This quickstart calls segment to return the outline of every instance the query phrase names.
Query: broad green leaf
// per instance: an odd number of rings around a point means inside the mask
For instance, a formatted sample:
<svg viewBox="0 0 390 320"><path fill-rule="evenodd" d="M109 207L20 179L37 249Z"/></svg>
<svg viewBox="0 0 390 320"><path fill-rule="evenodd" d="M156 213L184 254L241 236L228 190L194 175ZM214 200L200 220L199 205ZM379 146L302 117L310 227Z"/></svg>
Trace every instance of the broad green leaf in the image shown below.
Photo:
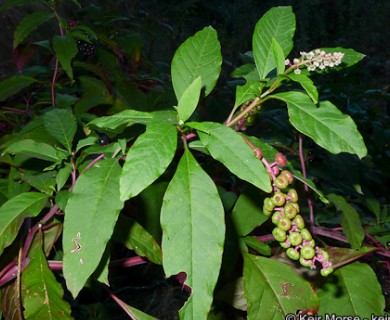
<svg viewBox="0 0 390 320"><path fill-rule="evenodd" d="M57 191L60 191L69 179L71 173L71 169L70 164L66 164L64 167L58 170L56 177Z"/></svg>
<svg viewBox="0 0 390 320"><path fill-rule="evenodd" d="M137 195L157 179L166 169L173 159L177 145L177 130L174 126L168 125L156 124L149 125L144 133L138 137L133 146L129 149L120 179L120 191L121 199L124 201Z"/></svg>
<svg viewBox="0 0 390 320"><path fill-rule="evenodd" d="M11 8L15 6L19 6L33 3L38 2L45 3L41 0L6 0L0 7L0 12L4 11Z"/></svg>
<svg viewBox="0 0 390 320"><path fill-rule="evenodd" d="M195 110L199 101L201 91L201 87L202 83L201 77L197 77L185 90L182 95L180 99L177 107L179 123L187 121Z"/></svg>
<svg viewBox="0 0 390 320"><path fill-rule="evenodd" d="M24 17L17 27L14 33L14 38L13 47L14 49L33 31L39 27L39 26L53 18L55 16L51 13L38 11Z"/></svg>
<svg viewBox="0 0 390 320"><path fill-rule="evenodd" d="M365 56L364 54L357 52L356 51L352 49L339 47L334 47L336 48L320 48L320 50L323 50L328 53L340 52L344 53L344 57L343 57L341 65L331 68L334 69L341 69L347 67L349 67L357 63L362 60Z"/></svg>
<svg viewBox="0 0 390 320"><path fill-rule="evenodd" d="M357 155L360 159L368 153L362 137L358 131L356 125L350 116L344 114L334 106L330 101L324 101L320 103L320 107L318 109L306 94L298 92L287 92L273 95L272 97L285 101L287 103L290 120L293 126L299 131L313 139L316 143L330 152L336 154L342 152L346 152Z"/></svg>
<svg viewBox="0 0 390 320"><path fill-rule="evenodd" d="M225 233L224 210L216 187L210 177L204 172L190 152L186 150L180 161L175 174L169 185L164 197L161 215L161 224L163 231L162 249L163 253L163 266L167 277L183 272L187 275L185 283L191 287L191 296L184 306L180 311L180 319L206 319L212 303L214 288L218 277L221 264Z"/></svg>
<svg viewBox="0 0 390 320"><path fill-rule="evenodd" d="M358 262L337 269L317 291L320 303L319 315L332 314L358 316L362 319L366 318L371 319L371 315L384 315L385 301L380 284L379 284L375 274L369 265Z"/></svg>
<svg viewBox="0 0 390 320"><path fill-rule="evenodd" d="M237 86L236 88L236 92L235 101L234 107L237 107L258 96L260 96L261 91L264 85L264 83L257 81L248 81L246 84Z"/></svg>
<svg viewBox="0 0 390 320"><path fill-rule="evenodd" d="M220 44L217 37L217 32L211 27L207 27L198 32L193 36L187 39L177 50L174 55L171 66L172 82L177 99L180 100L184 92L196 78L201 77L202 81L202 85L205 89L205 96L207 96L213 89L218 79L221 68L222 60Z"/></svg>
<svg viewBox="0 0 390 320"><path fill-rule="evenodd" d="M255 155L253 151L245 142L242 137L230 128L217 123L209 122L203 122L211 134L206 134L202 132L198 131L198 134L202 142L206 147L214 159L218 160L222 163L234 174L240 178L252 184L266 192L271 192L272 189L268 173L262 163Z"/></svg>
<svg viewBox="0 0 390 320"><path fill-rule="evenodd" d="M52 195L55 190L56 178L56 171L49 171L51 172L46 172L34 174L30 173L22 174L22 179L32 186L33 187L38 190L49 195Z"/></svg>
<svg viewBox="0 0 390 320"><path fill-rule="evenodd" d="M24 311L24 316L26 320L32 319L37 320L41 319L43 320L50 319L55 320L68 319L72 319L70 306L63 298L64 293L61 284L57 282L56 278L48 266L45 255L40 246L30 258L30 262L22 274L22 291ZM42 238L40 242L42 243Z"/></svg>
<svg viewBox="0 0 390 320"><path fill-rule="evenodd" d="M71 37L67 35L62 36L54 36L52 42L53 40L53 48L55 52L56 56L64 70L71 80L73 80L73 70L71 64L72 59L75 57L78 52L76 41Z"/></svg>
<svg viewBox="0 0 390 320"><path fill-rule="evenodd" d="M246 245L256 251L260 254L266 256L271 256L272 251L271 247L267 244L261 241L255 237L253 236L247 236L241 239L246 243Z"/></svg>
<svg viewBox="0 0 390 320"><path fill-rule="evenodd" d="M289 314L296 314L297 310L317 310L319 306L319 301L310 284L297 275L293 269L287 265L271 259L244 253L244 291L246 299L248 303L248 319L254 320L259 319L283 319Z"/></svg>
<svg viewBox="0 0 390 320"><path fill-rule="evenodd" d="M258 72L255 64L253 63L249 63L241 66L235 69L230 75L234 78L243 78L248 82L256 81L260 81L259 73Z"/></svg>
<svg viewBox="0 0 390 320"><path fill-rule="evenodd" d="M316 87L313 83L313 82L310 78L303 74L299 74L291 73L285 76L295 82L299 83L306 92L308 96L312 99L312 100L316 105L318 102L318 92Z"/></svg>
<svg viewBox="0 0 390 320"><path fill-rule="evenodd" d="M119 127L124 125L125 126L130 126L137 123L142 124L146 124L150 122L153 117L153 113L144 112L133 110L126 110L110 116L105 116L97 118L89 122L85 127L90 127L102 129L107 129L114 130Z"/></svg>
<svg viewBox="0 0 390 320"><path fill-rule="evenodd" d="M69 153L72 151L72 144L74 136L76 132L77 128L76 120L71 111L64 109L53 109L44 115L44 125L46 129L49 133L53 137L66 148Z"/></svg>
<svg viewBox="0 0 390 320"><path fill-rule="evenodd" d="M120 216L116 225L113 237L114 240L123 243L129 250L134 250L137 255L143 256L147 258L152 262L156 264L162 264L162 253L160 247L156 241L139 223L132 219L124 216Z"/></svg>
<svg viewBox="0 0 390 320"><path fill-rule="evenodd" d="M268 220L268 217L262 213L262 203L259 191L255 188L250 187L245 190L239 197L232 211L232 218L235 229L238 236L243 236L249 234L255 228L261 225Z"/></svg>
<svg viewBox="0 0 390 320"><path fill-rule="evenodd" d="M378 249L371 247L362 247L356 250L347 248L333 247L327 247L326 250L330 256L330 260L334 269L338 268L347 264L355 261L367 255L371 255Z"/></svg>
<svg viewBox="0 0 390 320"><path fill-rule="evenodd" d="M106 247L107 243L110 239L116 223L119 213L123 207L123 203L119 197L119 180L121 169L116 159L106 159L98 162L79 177L75 185L71 196L65 209L64 229L63 238L63 249L64 253L63 264L63 271L67 287L75 298L86 282L89 277L95 270L99 264Z"/></svg>
<svg viewBox="0 0 390 320"><path fill-rule="evenodd" d="M36 158L52 162L56 162L63 159L67 158L68 155L65 151L57 150L50 145L45 143L39 142L29 139L26 139L17 141L11 144L5 149L5 153L17 154L21 154L29 157Z"/></svg>
<svg viewBox="0 0 390 320"><path fill-rule="evenodd" d="M277 74L283 74L283 73L285 69L285 56L283 50L283 49L275 38L272 38L272 42L271 44L273 56L277 70Z"/></svg>
<svg viewBox="0 0 390 320"><path fill-rule="evenodd" d="M277 65L275 62L272 46L272 40L275 39L283 51L284 57L288 55L293 46L293 37L295 30L295 16L290 7L276 7L269 10L258 22L255 28L252 41L253 51L253 55L260 78L261 79L265 79L269 72L273 70Z"/></svg>
<svg viewBox="0 0 390 320"><path fill-rule="evenodd" d="M0 82L0 101L4 101L10 97L11 96L21 91L21 90L38 81L32 77L20 75L16 75Z"/></svg>
<svg viewBox="0 0 390 320"><path fill-rule="evenodd" d="M358 249L361 245L365 237L365 233L361 223L360 217L357 211L341 196L333 194L329 194L328 198L336 207L339 210L343 213L343 218L341 223L345 234L348 240L351 245L352 249Z"/></svg>
<svg viewBox="0 0 390 320"><path fill-rule="evenodd" d="M34 217L38 215L45 206L49 197L48 195L36 192L26 192L18 195L5 202L0 208L0 256L5 247L9 246L13 242L17 235L20 227L26 217Z"/></svg>

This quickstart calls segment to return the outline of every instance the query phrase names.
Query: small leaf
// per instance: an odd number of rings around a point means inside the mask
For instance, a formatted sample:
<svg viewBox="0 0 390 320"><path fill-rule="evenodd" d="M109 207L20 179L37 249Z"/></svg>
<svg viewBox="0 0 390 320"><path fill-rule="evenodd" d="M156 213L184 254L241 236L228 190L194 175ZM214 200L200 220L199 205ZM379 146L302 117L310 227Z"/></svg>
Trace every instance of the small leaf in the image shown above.
<svg viewBox="0 0 390 320"><path fill-rule="evenodd" d="M213 158L221 162L234 174L240 178L252 184L266 192L271 192L272 189L268 173L259 159L255 155L251 148L245 143L241 136L230 128L217 123L209 122L203 122L211 134L206 134L202 132L198 131L199 136L202 142L209 151Z"/></svg>
<svg viewBox="0 0 390 320"><path fill-rule="evenodd" d="M360 159L368 153L362 137L358 131L356 125L350 116L344 114L335 106L330 101L324 101L320 103L320 107L318 109L306 94L292 91L273 95L272 97L285 101L287 103L290 120L293 126L299 131L313 139L316 143L330 152L336 154L342 152L346 152L357 155Z"/></svg>
<svg viewBox="0 0 390 320"><path fill-rule="evenodd" d="M49 20L54 17L53 14L45 12L38 11L24 17L17 27L14 33L14 37L13 48L15 49L30 33L36 29L41 25Z"/></svg>
<svg viewBox="0 0 390 320"><path fill-rule="evenodd" d="M269 10L257 23L254 31L252 43L253 49L253 55L260 78L261 79L265 79L270 71L272 71L276 66L272 48L272 40L275 39L283 51L284 57L288 55L293 46L293 37L295 30L295 16L292 11L291 7L276 7Z"/></svg>
<svg viewBox="0 0 390 320"><path fill-rule="evenodd" d="M17 235L20 227L26 217L34 217L39 214L46 204L49 197L49 195L36 192L26 192L17 195L6 202L0 207L0 256L5 247L9 246L13 242Z"/></svg>
<svg viewBox="0 0 390 320"><path fill-rule="evenodd" d="M272 250L270 246L253 236L249 236L242 238L242 239L245 243L247 246L256 251L260 254L266 256L271 256Z"/></svg>
<svg viewBox="0 0 390 320"><path fill-rule="evenodd" d="M0 82L0 101L4 101L13 95L21 91L21 90L38 81L38 80L28 76L18 75L7 79Z"/></svg>
<svg viewBox="0 0 390 320"><path fill-rule="evenodd" d="M196 78L201 77L202 81L202 85L205 89L205 96L207 96L213 89L218 79L221 68L222 60L220 44L217 37L217 32L211 27L207 27L198 32L193 36L187 39L176 51L173 58L171 68L172 80L175 93L179 102L184 92Z"/></svg>
<svg viewBox="0 0 390 320"><path fill-rule="evenodd" d="M177 129L173 126L156 123L149 125L144 133L138 137L133 146L129 149L120 180L120 189L121 199L124 201L137 195L157 179L166 169L173 159L177 145Z"/></svg>
<svg viewBox="0 0 390 320"><path fill-rule="evenodd" d="M275 38L272 38L272 46L271 44L272 49L273 57L275 61L275 64L277 68L277 73L278 75L283 73L285 69L285 56L282 48L278 42Z"/></svg>
<svg viewBox="0 0 390 320"><path fill-rule="evenodd" d="M302 173L294 169L293 168L292 166L288 166L288 168L293 174L294 178L308 186L311 189L318 195L320 199L323 203L328 204L329 202L321 190L319 190L313 181L308 178L303 177Z"/></svg>
<svg viewBox="0 0 390 320"><path fill-rule="evenodd" d="M161 224L163 231L162 249L163 253L163 266L167 277L183 272L187 275L185 283L193 290L190 298L179 312L181 319L206 319L212 303L214 288L218 277L221 264L225 233L224 210L216 187L211 179L202 169L188 150L186 150L179 163L176 172L169 185L164 197L161 215Z"/></svg>
<svg viewBox="0 0 390 320"><path fill-rule="evenodd" d="M307 94L313 101L316 105L318 102L318 93L317 89L310 78L303 74L299 74L291 73L285 76L295 82L298 82L306 92Z"/></svg>
<svg viewBox="0 0 390 320"><path fill-rule="evenodd" d="M78 50L76 42L73 38L67 35L62 36L53 36L53 48L55 52L57 58L61 64L64 70L71 80L73 80L73 72L71 64L72 59L76 56Z"/></svg>
<svg viewBox="0 0 390 320"><path fill-rule="evenodd" d="M244 253L244 290L246 299L248 303L248 319L256 320L259 319L283 319L289 314L296 314L297 310L317 310L319 306L319 301L310 284L297 275L292 268L280 262L271 259Z"/></svg>
<svg viewBox="0 0 390 320"><path fill-rule="evenodd" d="M63 241L63 249L64 253L63 264L63 271L67 286L73 297L77 296L89 277L99 265L107 244L110 239L116 223L119 213L123 206L123 202L119 198L119 177L121 172L121 168L116 159L106 159L98 162L78 178L71 196L68 201L65 210Z"/></svg>
<svg viewBox="0 0 390 320"><path fill-rule="evenodd" d="M97 118L89 122L86 126L89 127L94 127L102 129L108 129L113 130L123 125L130 126L137 123L142 124L146 124L150 122L153 118L153 113L144 112L133 110L125 110L119 113L109 116L105 116Z"/></svg>
<svg viewBox="0 0 390 320"><path fill-rule="evenodd" d="M177 109L178 113L179 122L182 121L183 123L188 120L188 119L192 114L196 108L199 101L201 89L202 82L201 77L197 77L185 90L182 95L179 101Z"/></svg>
<svg viewBox="0 0 390 320"><path fill-rule="evenodd" d="M352 249L358 249L361 245L364 239L365 235L364 229L361 224L360 217L358 213L343 197L333 194L329 194L328 199L335 205L338 210L342 211L343 215L342 223L343 230L347 237L348 241L351 245Z"/></svg>
<svg viewBox="0 0 390 320"><path fill-rule="evenodd" d="M234 78L244 78L247 82L260 81L259 73L258 72L255 64L253 63L249 63L241 66L235 69L230 75Z"/></svg>
<svg viewBox="0 0 390 320"><path fill-rule="evenodd" d="M49 134L55 138L60 143L66 148L69 153L72 151L72 145L73 139L77 129L76 119L70 111L66 109L54 109L45 113L44 118L44 125Z"/></svg>
<svg viewBox="0 0 390 320"><path fill-rule="evenodd" d="M236 88L235 107L239 106L256 97L260 95L261 91L264 86L264 83L259 81L248 81L245 85L237 86Z"/></svg>
<svg viewBox="0 0 390 320"><path fill-rule="evenodd" d="M333 314L348 315L359 315L359 318L364 319L364 318L371 319L373 315L384 315L385 301L380 284L379 284L375 274L371 268L366 264L356 262L338 269L329 278L322 287L318 288L317 291L320 301L319 315Z"/></svg>

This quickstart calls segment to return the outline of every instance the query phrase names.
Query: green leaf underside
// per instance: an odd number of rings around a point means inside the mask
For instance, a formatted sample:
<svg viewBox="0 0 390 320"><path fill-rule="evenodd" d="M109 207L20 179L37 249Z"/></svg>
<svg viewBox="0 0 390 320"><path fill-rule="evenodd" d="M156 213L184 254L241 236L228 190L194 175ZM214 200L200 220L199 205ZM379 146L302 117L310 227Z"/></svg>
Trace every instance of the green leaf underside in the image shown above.
<svg viewBox="0 0 390 320"><path fill-rule="evenodd" d="M318 145L335 154L342 152L346 152L357 155L360 159L368 153L362 137L358 131L356 125L350 116L343 114L330 101L324 101L320 103L320 107L318 109L306 94L299 92L287 92L273 95L272 97L285 101L287 103L290 120L292 124L297 130L313 139Z"/></svg>
<svg viewBox="0 0 390 320"><path fill-rule="evenodd" d="M201 91L201 87L202 83L201 77L197 77L187 88L183 93L179 101L177 109L179 121L183 121L184 122L188 120L196 108L199 101Z"/></svg>
<svg viewBox="0 0 390 320"><path fill-rule="evenodd" d="M252 44L253 48L253 54L255 62L260 78L261 79L265 79L269 72L273 70L276 66L272 48L272 40L275 39L278 43L283 51L285 58L293 47L293 41L292 41L295 30L295 16L292 11L291 7L277 7L270 10L262 17L256 25L253 36Z"/></svg>
<svg viewBox="0 0 390 320"><path fill-rule="evenodd" d="M49 20L54 17L52 13L38 11L28 15L24 17L17 27L14 33L14 37L13 48L15 49L30 33L36 29L41 25Z"/></svg>
<svg viewBox="0 0 390 320"><path fill-rule="evenodd" d="M48 195L36 192L26 192L17 195L6 202L0 207L0 254L3 252L4 248L11 244L17 235L20 227L26 217L34 217L38 215L47 203Z"/></svg>
<svg viewBox="0 0 390 320"><path fill-rule="evenodd" d="M55 276L49 268L44 254L41 247L40 247L31 258L30 262L22 274L22 287L23 297L24 315L26 320L33 319L50 319L54 320L69 319L73 319L71 316L71 312L69 304L62 299L63 295L63 290L61 285L56 280Z"/></svg>
<svg viewBox="0 0 390 320"><path fill-rule="evenodd" d="M138 137L133 146L129 149L120 180L120 189L121 199L124 201L139 194L143 190L157 179L166 169L173 159L177 145L177 129L173 126L156 123L148 125L146 131Z"/></svg>
<svg viewBox="0 0 390 320"><path fill-rule="evenodd" d="M362 319L366 318L371 320L371 315L384 315L385 301L380 284L379 284L375 274L371 267L364 263L356 262L338 269L324 284L324 285L317 290L318 296L320 300L320 304L319 315L331 314L336 313L339 315L357 315Z"/></svg>
<svg viewBox="0 0 390 320"><path fill-rule="evenodd" d="M65 214L63 240L63 248L64 252L63 265L64 275L68 288L75 298L86 282L88 278L95 270L98 265L105 250L107 243L110 239L119 214L123 206L123 202L119 198L119 180L121 169L116 159L106 159L98 162L91 168L78 178L70 198L65 209ZM81 246L79 251L70 252L76 248L75 241Z"/></svg>
<svg viewBox="0 0 390 320"><path fill-rule="evenodd" d="M342 223L343 230L348 240L351 245L352 249L358 249L361 245L365 237L365 233L361 223L360 217L357 211L341 196L333 194L329 194L328 199L335 205L338 210L342 211L343 215Z"/></svg>
<svg viewBox="0 0 390 320"><path fill-rule="evenodd" d="M205 96L207 96L213 89L218 79L221 68L222 60L220 44L217 37L217 32L211 27L207 27L198 32L193 36L187 39L177 50L173 58L171 67L172 81L175 93L179 102L184 92L195 79L200 76L202 80L202 85L205 89Z"/></svg>
<svg viewBox="0 0 390 320"><path fill-rule="evenodd" d="M45 128L49 133L52 136L68 150L70 153L72 149L72 142L77 129L76 119L70 111L65 109L54 109L44 114L44 124Z"/></svg>
<svg viewBox="0 0 390 320"><path fill-rule="evenodd" d="M73 80L73 70L71 64L72 59L76 56L78 50L76 42L73 38L67 35L62 36L53 36L53 48L56 54L56 56L60 63L62 67L71 80Z"/></svg>
<svg viewBox="0 0 390 320"><path fill-rule="evenodd" d="M240 135L230 128L217 123L209 122L204 122L204 124L210 133L209 135L199 131L198 132L201 141L208 150L214 159L224 164L230 171L241 179L246 181L266 192L271 192L272 188L268 174L261 162L255 155L253 151L245 142Z"/></svg>
<svg viewBox="0 0 390 320"><path fill-rule="evenodd" d="M318 92L316 87L313 83L313 82L310 78L303 74L299 74L291 73L286 76L287 77L293 81L299 83L306 92L308 96L309 96L312 100L316 105L318 102Z"/></svg>
<svg viewBox="0 0 390 320"><path fill-rule="evenodd" d="M244 291L248 304L248 319L256 320L265 319L283 319L288 314L294 314L299 310L317 310L319 305L318 299L309 283L305 281L294 272L292 268L278 261L245 253L243 253L244 259Z"/></svg>
<svg viewBox="0 0 390 320"><path fill-rule="evenodd" d="M38 81L38 80L28 76L18 75L9 78L0 82L0 101L4 101L13 95L21 91L21 90Z"/></svg>
<svg viewBox="0 0 390 320"><path fill-rule="evenodd" d="M163 232L162 248L163 252L163 265L167 277L183 272L188 276L185 283L193 289L191 296L180 312L180 319L206 319L213 299L213 292L218 276L221 263L225 232L224 211L217 189L210 177L206 174L193 157L189 150L186 150L180 161L175 174L168 187L164 197L161 215L161 224Z"/></svg>

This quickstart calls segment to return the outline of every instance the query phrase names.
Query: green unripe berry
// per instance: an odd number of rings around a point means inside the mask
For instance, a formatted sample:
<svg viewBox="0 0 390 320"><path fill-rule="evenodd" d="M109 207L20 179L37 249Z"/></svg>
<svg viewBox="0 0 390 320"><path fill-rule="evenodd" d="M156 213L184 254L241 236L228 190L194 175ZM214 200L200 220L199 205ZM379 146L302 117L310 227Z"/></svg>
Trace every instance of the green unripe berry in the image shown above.
<svg viewBox="0 0 390 320"><path fill-rule="evenodd" d="M312 239L312 236L308 229L304 228L305 229L301 229L301 234L303 239L309 241L313 240Z"/></svg>
<svg viewBox="0 0 390 320"><path fill-rule="evenodd" d="M314 240L313 239L311 240L306 242L306 245L310 246L314 248L316 244Z"/></svg>
<svg viewBox="0 0 390 320"><path fill-rule="evenodd" d="M280 175L285 177L288 181L289 184L292 184L294 180L293 174L289 171L287 170L283 170L280 174Z"/></svg>
<svg viewBox="0 0 390 320"><path fill-rule="evenodd" d="M300 253L296 250L292 248L288 248L286 252L287 256L291 259L294 260L298 260L300 257Z"/></svg>
<svg viewBox="0 0 390 320"><path fill-rule="evenodd" d="M267 216L270 216L271 215L273 211L269 211L264 208L263 209L263 214Z"/></svg>
<svg viewBox="0 0 390 320"><path fill-rule="evenodd" d="M299 260L300 264L305 267L313 268L312 262L311 260L307 260L305 259L301 256Z"/></svg>
<svg viewBox="0 0 390 320"><path fill-rule="evenodd" d="M287 231L291 229L291 220L289 218L285 217L284 217L280 219L279 218L278 224L278 228L284 231Z"/></svg>
<svg viewBox="0 0 390 320"><path fill-rule="evenodd" d="M246 120L245 125L251 125L253 124L255 120L255 116L253 115L249 115Z"/></svg>
<svg viewBox="0 0 390 320"><path fill-rule="evenodd" d="M288 237L290 242L293 246L297 246L301 244L302 242L302 237L300 233L298 232L292 232Z"/></svg>
<svg viewBox="0 0 390 320"><path fill-rule="evenodd" d="M274 228L272 232L273 235L276 241L281 242L285 241L287 237L286 232L278 228Z"/></svg>
<svg viewBox="0 0 390 320"><path fill-rule="evenodd" d="M280 189L284 189L287 188L289 183L287 178L281 175L279 175L275 180L274 182L276 187Z"/></svg>
<svg viewBox="0 0 390 320"><path fill-rule="evenodd" d="M309 260L313 258L315 254L315 251L313 247L307 246L303 246L300 251L301 255L304 259Z"/></svg>
<svg viewBox="0 0 390 320"><path fill-rule="evenodd" d="M323 256L325 260L329 260L329 253L323 249L320 249L321 253Z"/></svg>
<svg viewBox="0 0 390 320"><path fill-rule="evenodd" d="M298 214L300 210L299 204L298 206L298 203L291 202L291 204L296 210Z"/></svg>
<svg viewBox="0 0 390 320"><path fill-rule="evenodd" d="M290 200L294 203L298 202L298 194L296 190L294 189L289 189L288 194L288 196L292 199Z"/></svg>
<svg viewBox="0 0 390 320"><path fill-rule="evenodd" d="M282 248L287 249L291 247L291 244L288 240L287 238L284 242L280 242L279 244Z"/></svg>
<svg viewBox="0 0 390 320"><path fill-rule="evenodd" d="M272 216L272 222L276 225L278 225L279 220L283 217L283 213L279 211L276 211Z"/></svg>
<svg viewBox="0 0 390 320"><path fill-rule="evenodd" d="M270 199L272 198L265 198L263 204L263 211L273 211L273 210L275 206L272 200Z"/></svg>
<svg viewBox="0 0 390 320"><path fill-rule="evenodd" d="M332 267L326 269L322 269L321 271L321 275L325 277L329 275L334 271Z"/></svg>
<svg viewBox="0 0 390 320"><path fill-rule="evenodd" d="M305 223L302 216L300 215L296 215L294 219L293 220L293 221L299 229L303 229L305 227Z"/></svg>
<svg viewBox="0 0 390 320"><path fill-rule="evenodd" d="M294 203L289 203L285 205L284 209L284 213L289 219L293 219L297 215L297 211L293 204Z"/></svg>
<svg viewBox="0 0 390 320"><path fill-rule="evenodd" d="M285 203L285 199L286 201L285 195L281 192L275 192L275 193L271 199L274 205L277 206L283 206Z"/></svg>

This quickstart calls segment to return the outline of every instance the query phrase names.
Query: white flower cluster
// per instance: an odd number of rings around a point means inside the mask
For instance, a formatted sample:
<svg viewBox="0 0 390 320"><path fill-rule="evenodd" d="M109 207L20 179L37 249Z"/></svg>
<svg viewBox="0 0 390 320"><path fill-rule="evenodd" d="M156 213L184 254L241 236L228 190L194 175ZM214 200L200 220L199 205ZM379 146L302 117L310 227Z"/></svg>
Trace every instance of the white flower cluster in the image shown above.
<svg viewBox="0 0 390 320"><path fill-rule="evenodd" d="M326 53L325 51L318 49L314 51L310 51L309 53L305 52L300 52L301 56L301 59L294 58L292 64L289 59L285 59L285 65L288 65L292 67L295 67L294 72L296 74L300 74L301 72L300 66L305 65L309 71L313 71L318 68L322 70L328 67L333 67L339 65L344 56L344 53L338 52L330 53Z"/></svg>

